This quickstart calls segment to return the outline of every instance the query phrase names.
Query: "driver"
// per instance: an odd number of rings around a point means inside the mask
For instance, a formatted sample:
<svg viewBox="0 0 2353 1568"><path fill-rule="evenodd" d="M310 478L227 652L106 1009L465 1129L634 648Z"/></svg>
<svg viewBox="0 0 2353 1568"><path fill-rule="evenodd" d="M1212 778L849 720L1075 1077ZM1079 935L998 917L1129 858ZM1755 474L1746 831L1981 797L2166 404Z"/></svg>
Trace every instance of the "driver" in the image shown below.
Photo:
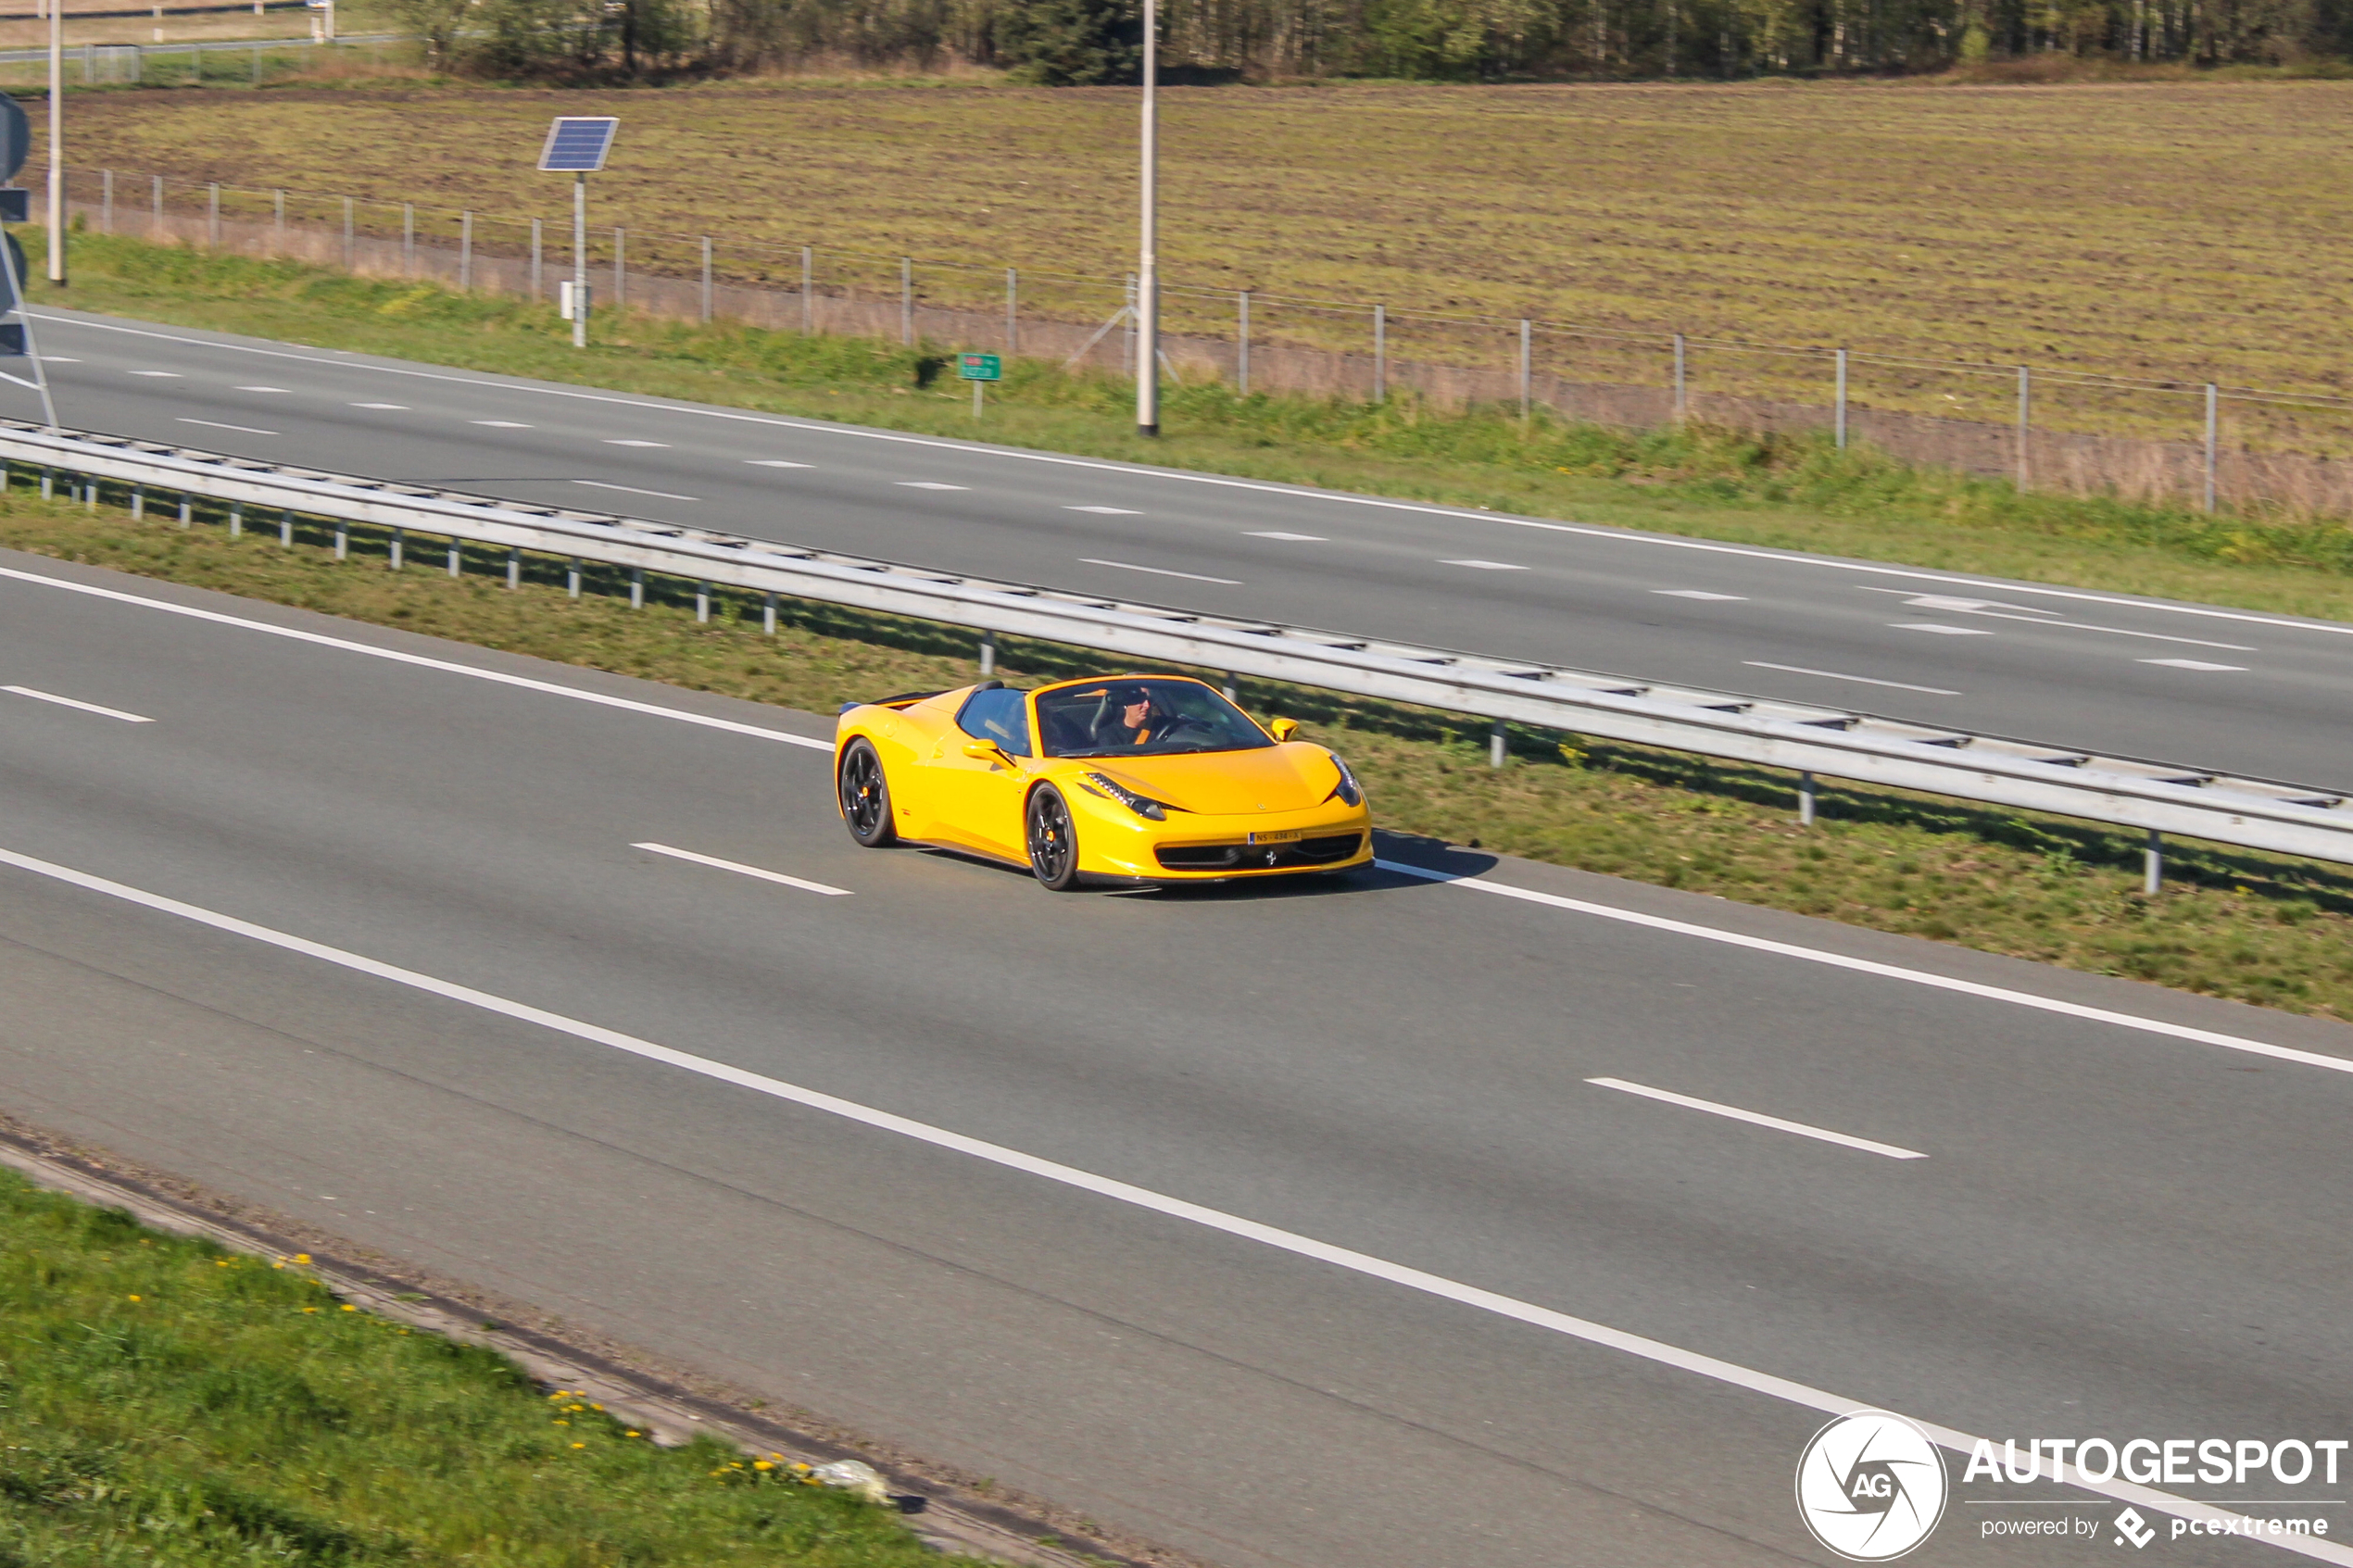
<svg viewBox="0 0 2353 1568"><path fill-rule="evenodd" d="M1097 744L1108 746L1142 746L1151 739L1159 718L1149 688L1136 684L1114 689L1107 705Z"/></svg>

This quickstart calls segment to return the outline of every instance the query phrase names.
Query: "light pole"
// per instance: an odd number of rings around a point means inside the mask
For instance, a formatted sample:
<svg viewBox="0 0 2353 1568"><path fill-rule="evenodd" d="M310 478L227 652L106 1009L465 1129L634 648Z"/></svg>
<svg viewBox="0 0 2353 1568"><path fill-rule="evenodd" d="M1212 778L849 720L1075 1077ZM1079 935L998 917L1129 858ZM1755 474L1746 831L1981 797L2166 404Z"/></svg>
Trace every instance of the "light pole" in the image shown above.
<svg viewBox="0 0 2353 1568"><path fill-rule="evenodd" d="M64 166L62 157L63 108L62 98L63 79L62 0L49 0L48 151L47 191L47 277L52 283L61 286L67 282L66 257Z"/></svg>
<svg viewBox="0 0 2353 1568"><path fill-rule="evenodd" d="M1145 0L1142 62L1140 248L1137 306L1139 340L1137 417L1139 433L1146 438L1159 435L1158 384L1158 304L1156 265L1156 83L1157 0Z"/></svg>

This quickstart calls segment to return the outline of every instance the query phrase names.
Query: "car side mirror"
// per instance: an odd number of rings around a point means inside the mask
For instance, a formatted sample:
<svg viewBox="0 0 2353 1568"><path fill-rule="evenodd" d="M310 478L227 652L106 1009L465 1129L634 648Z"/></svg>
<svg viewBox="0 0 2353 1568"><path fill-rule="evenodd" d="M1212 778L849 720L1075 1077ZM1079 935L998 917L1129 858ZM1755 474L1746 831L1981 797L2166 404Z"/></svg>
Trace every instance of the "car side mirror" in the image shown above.
<svg viewBox="0 0 2353 1568"><path fill-rule="evenodd" d="M1286 718L1277 718L1272 720L1268 727L1272 735L1278 743L1290 741L1297 733L1299 725L1296 721Z"/></svg>
<svg viewBox="0 0 2353 1568"><path fill-rule="evenodd" d="M1000 760L1003 756L1001 748L993 742L975 740L967 742L963 748L963 754L972 759L992 761Z"/></svg>

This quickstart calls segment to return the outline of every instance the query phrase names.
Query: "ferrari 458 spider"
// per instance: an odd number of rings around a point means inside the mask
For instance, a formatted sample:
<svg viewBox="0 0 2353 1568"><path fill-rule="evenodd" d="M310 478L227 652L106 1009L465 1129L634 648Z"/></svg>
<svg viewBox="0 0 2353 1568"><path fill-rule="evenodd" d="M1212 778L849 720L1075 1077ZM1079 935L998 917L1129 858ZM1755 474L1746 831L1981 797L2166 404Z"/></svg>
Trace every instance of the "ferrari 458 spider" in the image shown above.
<svg viewBox="0 0 2353 1568"><path fill-rule="evenodd" d="M1283 719L1264 729L1214 688L1185 676L1131 675L1063 682L1024 693L995 681L937 694L913 694L843 708L837 724L836 776L839 807L852 837L870 848L911 839L1027 865L1046 887L1061 892L1086 883L1136 885L1343 871L1372 859L1369 812L1358 781L1334 752L1291 737L1296 725Z"/></svg>

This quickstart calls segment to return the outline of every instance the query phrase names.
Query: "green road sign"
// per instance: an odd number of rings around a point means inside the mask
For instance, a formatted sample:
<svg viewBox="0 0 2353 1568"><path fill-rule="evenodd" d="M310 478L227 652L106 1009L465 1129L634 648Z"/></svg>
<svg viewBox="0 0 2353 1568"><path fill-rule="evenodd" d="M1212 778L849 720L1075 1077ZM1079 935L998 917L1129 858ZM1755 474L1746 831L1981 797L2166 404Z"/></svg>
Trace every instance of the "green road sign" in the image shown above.
<svg viewBox="0 0 2353 1568"><path fill-rule="evenodd" d="M962 379L976 382L994 382L1001 379L1000 357L995 354L965 353L959 355L959 372Z"/></svg>

